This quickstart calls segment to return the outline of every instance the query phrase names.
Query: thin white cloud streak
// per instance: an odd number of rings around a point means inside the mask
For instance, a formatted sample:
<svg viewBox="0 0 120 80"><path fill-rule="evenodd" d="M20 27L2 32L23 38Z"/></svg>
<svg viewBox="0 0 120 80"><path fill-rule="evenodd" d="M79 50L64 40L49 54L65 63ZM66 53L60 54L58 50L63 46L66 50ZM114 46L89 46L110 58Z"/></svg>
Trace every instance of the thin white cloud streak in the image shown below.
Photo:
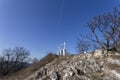
<svg viewBox="0 0 120 80"><path fill-rule="evenodd" d="M60 25L62 21L63 13L65 1L63 0L62 1L60 9L60 12L58 20L58 25Z"/></svg>

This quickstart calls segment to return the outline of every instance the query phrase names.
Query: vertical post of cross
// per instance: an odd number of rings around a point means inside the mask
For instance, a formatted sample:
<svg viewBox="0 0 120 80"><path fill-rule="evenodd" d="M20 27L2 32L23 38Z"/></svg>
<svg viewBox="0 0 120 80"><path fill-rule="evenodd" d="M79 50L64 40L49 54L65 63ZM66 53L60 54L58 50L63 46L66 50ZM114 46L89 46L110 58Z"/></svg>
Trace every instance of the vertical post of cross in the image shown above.
<svg viewBox="0 0 120 80"><path fill-rule="evenodd" d="M63 56L66 55L66 43L64 41L64 47L63 52Z"/></svg>

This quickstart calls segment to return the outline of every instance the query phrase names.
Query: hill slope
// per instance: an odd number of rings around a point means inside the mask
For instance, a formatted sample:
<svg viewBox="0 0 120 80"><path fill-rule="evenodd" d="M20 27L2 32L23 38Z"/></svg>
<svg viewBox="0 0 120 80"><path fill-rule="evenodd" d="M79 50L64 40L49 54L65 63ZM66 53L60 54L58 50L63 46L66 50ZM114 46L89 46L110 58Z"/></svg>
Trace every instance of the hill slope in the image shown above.
<svg viewBox="0 0 120 80"><path fill-rule="evenodd" d="M107 57L103 56L95 56L91 53L92 54L82 54L70 56L61 56L49 55L45 58L43 59L39 62L35 64L34 64L30 67L15 74L15 76L8 76L10 77L6 79L9 80L120 80L120 55L118 54L116 55L111 52L109 53L112 53L108 56Z"/></svg>

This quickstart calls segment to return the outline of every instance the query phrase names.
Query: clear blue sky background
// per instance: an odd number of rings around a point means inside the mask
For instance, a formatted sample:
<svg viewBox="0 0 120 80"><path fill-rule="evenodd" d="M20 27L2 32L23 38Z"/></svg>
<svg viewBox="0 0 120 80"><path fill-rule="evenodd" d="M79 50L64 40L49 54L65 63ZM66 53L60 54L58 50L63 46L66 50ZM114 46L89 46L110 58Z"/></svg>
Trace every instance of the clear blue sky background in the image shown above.
<svg viewBox="0 0 120 80"><path fill-rule="evenodd" d="M66 40L68 52L72 53L76 53L76 50L75 50L77 38L79 37L80 33L86 33L89 31L83 28L87 21L89 21L93 16L106 12L111 11L113 7L118 6L120 2L120 0L0 0L0 51L1 51L5 48L13 47L18 46L22 46L26 48L31 51L31 56L34 57L40 58L46 55L48 51L49 52L57 52L57 48L59 44L64 42Z"/></svg>

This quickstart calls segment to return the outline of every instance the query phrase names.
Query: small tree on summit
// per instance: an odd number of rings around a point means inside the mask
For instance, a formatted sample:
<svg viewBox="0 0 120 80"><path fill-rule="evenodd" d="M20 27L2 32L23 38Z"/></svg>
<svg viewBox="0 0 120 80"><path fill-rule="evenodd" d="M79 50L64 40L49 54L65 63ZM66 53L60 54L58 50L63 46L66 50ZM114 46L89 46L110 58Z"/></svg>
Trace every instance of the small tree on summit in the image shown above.
<svg viewBox="0 0 120 80"><path fill-rule="evenodd" d="M33 57L32 63L37 63L39 60L35 57L34 59Z"/></svg>
<svg viewBox="0 0 120 80"><path fill-rule="evenodd" d="M78 53L83 53L88 51L89 49L90 51L90 45L91 47L90 43L87 42L82 40L78 39L77 44L77 48L76 46L77 50Z"/></svg>

